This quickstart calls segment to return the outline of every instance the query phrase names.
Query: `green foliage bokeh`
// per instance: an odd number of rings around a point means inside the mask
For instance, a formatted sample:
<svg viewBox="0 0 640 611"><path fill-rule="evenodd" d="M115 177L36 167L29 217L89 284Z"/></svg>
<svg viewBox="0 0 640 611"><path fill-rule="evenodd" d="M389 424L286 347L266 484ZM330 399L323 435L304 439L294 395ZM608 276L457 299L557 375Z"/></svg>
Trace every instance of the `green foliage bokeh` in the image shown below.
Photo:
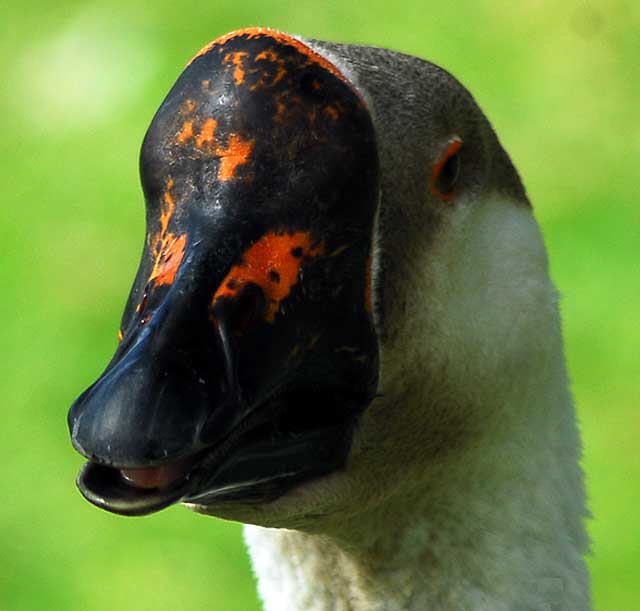
<svg viewBox="0 0 640 611"><path fill-rule="evenodd" d="M534 0L526 3L463 0L454 3L273 1L215 2L23 2L12 0L0 19L0 132L2 139L0 174L1 312L3 469L0 484L0 610L194 609L243 610L259 609L239 526L198 516L178 506L145 519L124 519L96 510L78 496L73 481L83 460L70 449L65 417L68 405L100 372L113 352L120 314L136 268L144 234L143 206L137 173L138 148L153 113L191 55L210 40L227 31L250 25L264 25L317 38L386 46L430 59L452 72L475 94L522 174L547 241L553 276L561 291L568 360L583 433L593 544L592 568L595 608L604 611L640 609L638 592L640 552L640 413L639 406L640 218L637 181L640 152L639 3Z"/></svg>

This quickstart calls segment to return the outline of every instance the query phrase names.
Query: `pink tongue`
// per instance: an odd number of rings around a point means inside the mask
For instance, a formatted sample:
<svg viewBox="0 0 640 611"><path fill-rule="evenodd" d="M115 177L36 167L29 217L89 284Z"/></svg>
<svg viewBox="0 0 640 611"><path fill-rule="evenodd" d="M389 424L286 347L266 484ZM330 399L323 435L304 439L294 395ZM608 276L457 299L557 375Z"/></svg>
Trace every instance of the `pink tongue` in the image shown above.
<svg viewBox="0 0 640 611"><path fill-rule="evenodd" d="M158 467L144 468L135 468L121 469L121 473L124 479L134 486L140 488L150 489L167 487L178 480L182 479L188 472L193 463L193 459L185 459L176 463L163 465Z"/></svg>

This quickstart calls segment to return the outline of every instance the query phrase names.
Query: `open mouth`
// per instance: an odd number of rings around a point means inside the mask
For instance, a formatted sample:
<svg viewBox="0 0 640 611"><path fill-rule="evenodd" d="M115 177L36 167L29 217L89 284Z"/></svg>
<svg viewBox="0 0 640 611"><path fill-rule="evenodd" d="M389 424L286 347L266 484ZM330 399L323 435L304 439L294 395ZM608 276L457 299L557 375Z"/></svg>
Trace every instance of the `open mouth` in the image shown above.
<svg viewBox="0 0 640 611"><path fill-rule="evenodd" d="M155 512L181 501L207 505L215 502L236 501L246 503L274 500L302 482L333 472L345 463L357 417L369 400L350 391L290 390L274 398L242 420L224 439L214 445L166 463L149 466L112 466L90 461L85 464L77 479L77 484L84 497L98 507L121 515L140 516Z"/></svg>

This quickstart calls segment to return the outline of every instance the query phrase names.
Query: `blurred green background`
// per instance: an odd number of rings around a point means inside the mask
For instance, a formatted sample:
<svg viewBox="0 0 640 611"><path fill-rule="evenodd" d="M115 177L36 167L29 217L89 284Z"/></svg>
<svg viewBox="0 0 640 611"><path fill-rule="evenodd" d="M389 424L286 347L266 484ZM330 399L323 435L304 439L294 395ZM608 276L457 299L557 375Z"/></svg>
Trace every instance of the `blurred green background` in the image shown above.
<svg viewBox="0 0 640 611"><path fill-rule="evenodd" d="M250 25L264 25L319 38L387 46L430 59L450 70L468 86L489 116L523 176L547 240L554 277L562 292L568 359L583 432L593 543L592 570L596 609L606 611L640 609L640 325L640 215L638 177L640 154L640 2L532 1L524 3L460 0L456 3L259 1L234 2L19 2L11 0L0 21L1 126L0 215L2 310L2 475L0 487L0 610L55 609L251 610L259 608L239 526L199 516L178 506L146 519L124 519L92 508L75 490L74 479L82 461L69 444L65 418L68 405L101 371L115 347L119 317L137 265L144 232L137 164L140 143L152 115L189 58L206 42L229 30Z"/></svg>

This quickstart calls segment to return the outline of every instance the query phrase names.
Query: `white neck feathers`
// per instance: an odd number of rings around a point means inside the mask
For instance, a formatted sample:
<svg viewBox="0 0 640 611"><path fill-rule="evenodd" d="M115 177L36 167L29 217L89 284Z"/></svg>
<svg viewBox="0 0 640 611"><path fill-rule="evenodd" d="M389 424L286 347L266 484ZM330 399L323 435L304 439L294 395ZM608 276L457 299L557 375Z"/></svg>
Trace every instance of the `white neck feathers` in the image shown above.
<svg viewBox="0 0 640 611"><path fill-rule="evenodd" d="M536 447L523 436L488 447L481 447L468 465L447 464L445 487L434 482L399 499L392 499L372 512L347 517L324 534L247 526L245 532L266 611L310 611L481 610L570 609L578 611L590 609L588 577L582 557L588 544L581 524L583 501L575 444L559 444L551 437Z"/></svg>

